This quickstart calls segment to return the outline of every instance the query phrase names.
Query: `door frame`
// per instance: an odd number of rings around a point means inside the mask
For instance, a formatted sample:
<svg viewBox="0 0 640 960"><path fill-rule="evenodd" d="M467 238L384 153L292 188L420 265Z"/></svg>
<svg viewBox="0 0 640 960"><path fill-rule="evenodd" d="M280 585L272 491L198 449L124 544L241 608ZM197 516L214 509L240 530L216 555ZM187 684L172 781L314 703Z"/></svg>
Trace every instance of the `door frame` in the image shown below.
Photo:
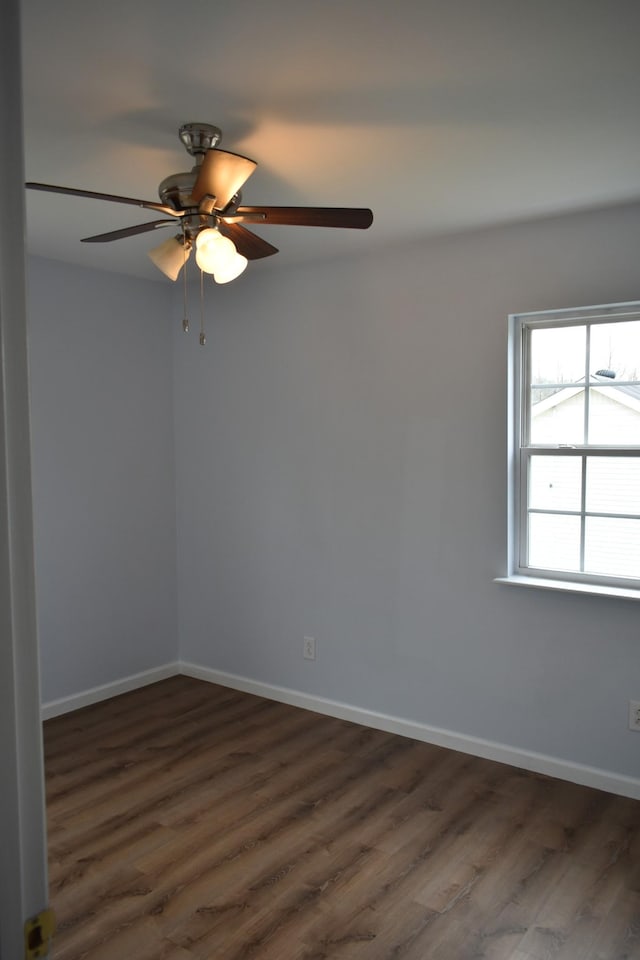
<svg viewBox="0 0 640 960"><path fill-rule="evenodd" d="M47 861L38 646L36 626L31 485L26 300L24 168L23 155L19 0L4 0L0 38L0 127L6 134L0 140L0 180L3 184L3 214L0 220L0 759L2 786L0 800L0 960L15 960L24 956L24 921L43 910L48 904Z"/></svg>

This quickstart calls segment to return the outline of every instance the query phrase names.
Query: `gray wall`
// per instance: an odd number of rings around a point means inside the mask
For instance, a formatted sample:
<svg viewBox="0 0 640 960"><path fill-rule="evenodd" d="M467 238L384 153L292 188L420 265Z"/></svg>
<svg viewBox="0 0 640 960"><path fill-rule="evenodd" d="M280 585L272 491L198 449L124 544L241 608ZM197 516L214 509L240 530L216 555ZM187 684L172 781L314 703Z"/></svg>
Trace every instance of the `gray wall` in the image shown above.
<svg viewBox="0 0 640 960"><path fill-rule="evenodd" d="M504 573L506 537L506 315L511 312L639 298L640 205L513 226L415 245L360 259L283 269L274 261L254 264L237 284L207 289L208 347L181 333L180 299L162 281L154 284L39 260L31 262L29 299L38 613L44 702L82 692L177 659L449 730L637 777L639 739L626 729L627 700L640 697L640 607L632 601L548 593L496 585L493 578ZM313 664L302 659L302 636L316 636L319 656Z"/></svg>
<svg viewBox="0 0 640 960"><path fill-rule="evenodd" d="M174 326L180 656L188 661L381 712L636 777L640 774L639 739L627 730L627 700L640 697L640 607L633 601L549 593L494 584L493 578L506 572L506 375L507 313L640 298L640 207L635 206L501 228L398 249L358 260L281 270L257 263L240 282L210 292L207 349L180 332L177 311ZM317 637L318 657L312 664L301 657L304 634Z"/></svg>
<svg viewBox="0 0 640 960"><path fill-rule="evenodd" d="M29 345L30 349L37 606L44 703L84 691L176 659L175 509L171 345L166 286L33 258L29 266Z"/></svg>

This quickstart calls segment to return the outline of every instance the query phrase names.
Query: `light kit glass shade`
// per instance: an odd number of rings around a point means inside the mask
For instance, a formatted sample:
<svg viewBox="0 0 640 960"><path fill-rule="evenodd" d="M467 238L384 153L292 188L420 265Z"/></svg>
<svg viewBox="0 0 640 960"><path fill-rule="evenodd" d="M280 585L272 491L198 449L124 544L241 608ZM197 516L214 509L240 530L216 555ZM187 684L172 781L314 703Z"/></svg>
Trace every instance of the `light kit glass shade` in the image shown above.
<svg viewBox="0 0 640 960"><path fill-rule="evenodd" d="M236 278L246 269L248 262L247 258L237 252L234 256L225 260L220 266L216 266L213 276L216 283L221 284L228 283Z"/></svg>
<svg viewBox="0 0 640 960"><path fill-rule="evenodd" d="M190 254L191 244L190 240L183 241L183 236L176 236L168 239L147 253L154 264L172 281L176 281L179 274Z"/></svg>

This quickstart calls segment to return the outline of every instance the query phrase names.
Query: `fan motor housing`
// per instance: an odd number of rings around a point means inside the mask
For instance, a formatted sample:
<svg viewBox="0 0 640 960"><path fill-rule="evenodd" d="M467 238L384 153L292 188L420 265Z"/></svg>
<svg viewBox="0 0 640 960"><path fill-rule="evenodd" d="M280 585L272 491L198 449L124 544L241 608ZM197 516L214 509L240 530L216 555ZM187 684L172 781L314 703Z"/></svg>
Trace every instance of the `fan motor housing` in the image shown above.
<svg viewBox="0 0 640 960"><path fill-rule="evenodd" d="M178 132L180 139L188 153L195 158L196 164L191 171L174 174L167 177L160 183L158 190L159 195L162 202L177 209L184 209L194 205L191 196L193 188L197 178L204 155L210 150L215 148L222 138L222 131L217 126L201 122L194 122L181 125Z"/></svg>
<svg viewBox="0 0 640 960"><path fill-rule="evenodd" d="M176 209L184 209L194 205L191 196L192 192L197 176L197 170L184 172L171 175L165 178L160 184L158 188L159 197L163 203L172 206Z"/></svg>

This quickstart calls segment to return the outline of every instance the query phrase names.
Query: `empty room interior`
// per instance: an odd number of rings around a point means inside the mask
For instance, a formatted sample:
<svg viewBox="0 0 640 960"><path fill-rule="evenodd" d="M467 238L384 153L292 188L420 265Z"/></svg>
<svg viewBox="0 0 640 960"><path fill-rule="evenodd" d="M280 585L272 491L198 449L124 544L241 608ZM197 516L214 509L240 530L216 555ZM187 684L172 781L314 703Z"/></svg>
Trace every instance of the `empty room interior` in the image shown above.
<svg viewBox="0 0 640 960"><path fill-rule="evenodd" d="M456 958L607 960L640 957L640 127L639 8L635 2L458 0L240 1L233 5L23 0L21 4L28 341L36 606L48 806L50 904L58 915L53 960L120 957L321 960ZM234 241L238 277L210 270L203 255L221 238Z"/></svg>

